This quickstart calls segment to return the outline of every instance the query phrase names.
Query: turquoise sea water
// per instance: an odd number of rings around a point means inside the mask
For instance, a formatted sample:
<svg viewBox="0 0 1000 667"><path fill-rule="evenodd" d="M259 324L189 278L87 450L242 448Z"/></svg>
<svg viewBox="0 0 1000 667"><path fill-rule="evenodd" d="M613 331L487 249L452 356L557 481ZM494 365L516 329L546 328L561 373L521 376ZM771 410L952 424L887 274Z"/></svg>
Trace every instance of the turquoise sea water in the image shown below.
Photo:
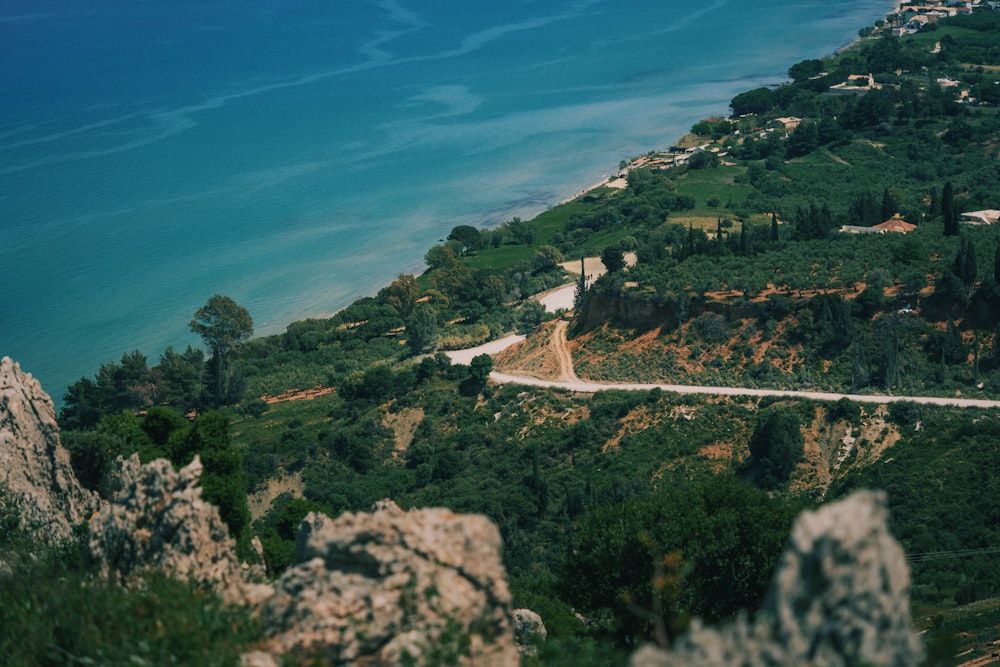
<svg viewBox="0 0 1000 667"><path fill-rule="evenodd" d="M457 0L283 0L3 0L0 10L0 353L11 356L37 377L57 401L68 384L131 349L141 349L155 364L164 347L199 343L186 327L194 312L213 292L232 296L255 316L257 334L280 333L289 321L336 310L390 282L398 273L422 271L422 253L457 224L492 225L516 215L527 218L607 176L624 159L667 146L701 117L726 112L729 100L742 89L782 82L789 64L831 53L892 8L892 0L565 0L476 3Z"/></svg>

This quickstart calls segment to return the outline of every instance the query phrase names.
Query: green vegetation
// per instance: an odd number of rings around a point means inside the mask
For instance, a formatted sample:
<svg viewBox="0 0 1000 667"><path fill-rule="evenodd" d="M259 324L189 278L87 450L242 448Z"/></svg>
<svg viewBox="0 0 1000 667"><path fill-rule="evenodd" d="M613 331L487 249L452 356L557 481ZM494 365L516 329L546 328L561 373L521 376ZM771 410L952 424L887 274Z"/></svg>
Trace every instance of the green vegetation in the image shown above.
<svg viewBox="0 0 1000 667"><path fill-rule="evenodd" d="M168 664L234 666L261 634L250 609L225 605L217 596L156 573L135 580L128 590L81 568L79 537L58 548L42 549L29 534L17 528L16 512L0 498L0 561L13 571L0 574L0 663L10 667L57 666L75 664L119 667Z"/></svg>
<svg viewBox="0 0 1000 667"><path fill-rule="evenodd" d="M653 381L985 397L1000 397L1000 230L959 223L960 211L1000 208L1000 71L994 69L1000 38L994 12L980 11L903 38L876 37L831 58L791 67L791 83L734 97L732 119L709 119L691 128L706 152L653 154L666 168L632 166L623 192L604 187L528 221L513 218L495 229L454 228L444 243L428 250L424 275L405 276L329 318L292 323L284 334L237 344L253 321L237 309L199 320L211 353L166 350L155 365L133 351L70 387L60 419L78 474L92 489L117 454L167 457L180 466L198 451L206 465L205 488L243 544L252 530L262 536L268 568L275 574L291 564L295 527L306 512L363 510L387 496L406 507L439 505L488 515L501 528L514 602L540 612L553 639L530 664L560 665L568 650L585 664L621 664L624 649L643 639L669 640L694 613L716 621L758 604L796 511L864 486L887 490L895 533L912 559L914 608L928 613L935 649L947 654L954 631L976 624L957 607L1000 594L994 549L997 545L996 414L893 403L885 411L855 404L684 397L660 392L602 392L592 396L487 383L493 361L478 356L469 367L452 365L439 350L476 345L511 331L534 332L551 316L529 296L571 280L558 263L599 255L610 272L590 287L578 282L573 351L578 375L600 380ZM296 476L302 491L281 496L251 527L243 497L278 476ZM63 597L78 605L77 585L58 580L29 594L40 609ZM840 226L873 226L898 215L918 228L907 234L841 234ZM832 92L851 75L871 72L880 89ZM173 588L158 595L190 613L198 593ZM150 602L120 594L94 612L113 620L119 607ZM217 343L213 331L235 313L236 334ZM178 414L217 407L190 424ZM60 644L71 655L112 655ZM637 265L623 267L624 252L635 252ZM967 90L975 102L958 102L957 90ZM217 620L230 612L207 604Z"/></svg>

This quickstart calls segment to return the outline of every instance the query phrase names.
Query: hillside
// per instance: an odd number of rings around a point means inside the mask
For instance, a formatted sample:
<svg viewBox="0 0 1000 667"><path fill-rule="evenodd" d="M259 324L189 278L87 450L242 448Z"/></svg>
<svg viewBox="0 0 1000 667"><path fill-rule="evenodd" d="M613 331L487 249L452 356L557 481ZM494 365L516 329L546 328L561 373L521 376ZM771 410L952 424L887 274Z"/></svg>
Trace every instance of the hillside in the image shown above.
<svg viewBox="0 0 1000 667"><path fill-rule="evenodd" d="M310 510L340 516L390 497L403 508L439 506L488 516L499 527L514 604L537 610L554 638L577 643L593 656L627 647L661 627L675 637L694 614L716 621L759 606L796 514L864 487L886 490L891 528L913 564L913 603L921 623L944 637L951 609L1000 595L995 481L997 410L803 399L680 395L657 390L583 393L489 382L491 369L537 378L824 390L865 395L957 396L1000 400L1000 226L960 222L962 212L988 212L1000 205L999 24L995 10L984 9L896 38L893 21L838 56L793 66L789 83L736 96L731 117L703 120L683 145L630 161L625 188L600 187L531 221L514 218L493 229L458 227L426 254L427 271L405 276L330 318L296 322L282 335L254 339L208 358L198 349L166 350L156 365L134 351L71 386L59 421L80 481L94 491L116 455L138 452L145 461L166 455L179 464L213 442L226 473L212 491L225 494L244 549L256 533L272 576L294 565L295 527ZM472 347L514 331L528 339L502 353L453 365L442 351ZM549 313L534 295L576 281L573 311ZM595 280L576 278L564 269L597 256L607 273ZM858 72L872 73L874 85L844 89ZM872 231L886 221L907 233Z"/></svg>

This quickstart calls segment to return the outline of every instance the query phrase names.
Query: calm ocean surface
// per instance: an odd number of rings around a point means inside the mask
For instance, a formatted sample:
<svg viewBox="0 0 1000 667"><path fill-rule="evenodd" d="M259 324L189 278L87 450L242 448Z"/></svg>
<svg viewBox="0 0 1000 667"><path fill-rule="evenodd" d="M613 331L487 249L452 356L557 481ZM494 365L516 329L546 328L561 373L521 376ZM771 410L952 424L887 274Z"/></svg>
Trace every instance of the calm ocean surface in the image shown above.
<svg viewBox="0 0 1000 667"><path fill-rule="evenodd" d="M701 117L726 112L730 98L744 89L783 81L788 65L837 50L892 7L892 0L566 0L472 3L467 0L299 0L1 0L0 19L0 354L13 357L59 401L66 386L128 350L141 349L154 364L165 347L200 343L186 328L195 310L215 292L231 296L251 311L261 335L281 332L289 321L335 311L405 272L420 273L424 251L458 224L492 225L516 215L528 218L613 172L621 160L669 145Z"/></svg>

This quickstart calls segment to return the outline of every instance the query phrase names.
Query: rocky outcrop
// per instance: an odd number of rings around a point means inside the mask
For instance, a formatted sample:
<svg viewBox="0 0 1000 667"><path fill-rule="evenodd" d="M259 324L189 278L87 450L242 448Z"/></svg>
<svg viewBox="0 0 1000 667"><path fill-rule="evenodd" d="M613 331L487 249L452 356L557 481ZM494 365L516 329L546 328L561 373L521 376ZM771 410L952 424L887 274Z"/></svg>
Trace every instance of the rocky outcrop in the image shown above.
<svg viewBox="0 0 1000 667"><path fill-rule="evenodd" d="M908 667L922 663L922 645L911 628L908 597L909 571L902 548L887 531L887 511L884 493L860 492L845 499L799 516L765 603L752 624L743 617L729 627L717 630L693 623L689 632L668 651L646 646L632 656L632 667L736 667L777 666L846 667L868 664L890 667Z"/></svg>
<svg viewBox="0 0 1000 667"><path fill-rule="evenodd" d="M518 665L511 620L511 602L500 557L500 533L489 519L476 515L458 515L446 509L423 509L406 512L390 501L381 501L371 513L346 514L334 519L311 513L300 528L297 545L299 564L286 572L276 585L276 593L263 608L262 621L269 635L265 650L305 661L315 657L329 665L435 665L457 658L459 664L502 667Z"/></svg>
<svg viewBox="0 0 1000 667"><path fill-rule="evenodd" d="M522 608L513 610L514 630L514 640L520 655L525 656L531 656L536 654L536 644L547 639L547 630L540 616L532 610Z"/></svg>
<svg viewBox="0 0 1000 667"><path fill-rule="evenodd" d="M7 356L0 360L0 489L3 493L0 502L11 503L19 515L22 529L32 532L33 539L42 544L56 544L71 537L73 526L86 521L98 506L97 496L81 487L72 469L69 452L61 445L54 407L50 398L42 389L40 383Z"/></svg>
<svg viewBox="0 0 1000 667"><path fill-rule="evenodd" d="M124 584L135 575L153 569L215 589L226 599L233 601L259 599L270 592L269 588L259 589L248 582L249 570L238 561L234 542L216 507L202 499L199 483L202 467L199 457L195 457L192 463L176 472L168 460L160 459L141 466L137 453L128 459L118 458L110 478L111 499L91 521L84 549L84 558L100 571Z"/></svg>

